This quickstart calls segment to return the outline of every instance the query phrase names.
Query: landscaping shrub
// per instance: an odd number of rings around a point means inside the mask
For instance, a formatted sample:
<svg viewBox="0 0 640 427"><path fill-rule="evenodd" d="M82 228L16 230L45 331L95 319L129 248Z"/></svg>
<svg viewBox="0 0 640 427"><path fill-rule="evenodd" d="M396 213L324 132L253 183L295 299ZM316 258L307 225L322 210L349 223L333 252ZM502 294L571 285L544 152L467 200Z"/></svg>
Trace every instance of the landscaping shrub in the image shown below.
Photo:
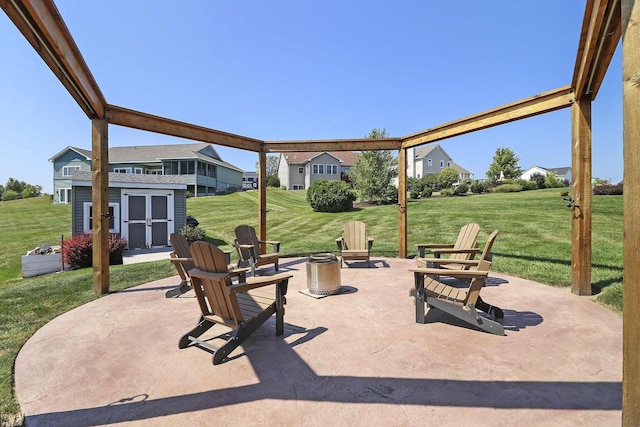
<svg viewBox="0 0 640 427"><path fill-rule="evenodd" d="M440 191L440 195L442 196L449 197L453 196L454 193L453 190L449 189L444 189Z"/></svg>
<svg viewBox="0 0 640 427"><path fill-rule="evenodd" d="M466 195L466 194L468 191L468 186L465 182L461 183L453 190L454 195Z"/></svg>
<svg viewBox="0 0 640 427"><path fill-rule="evenodd" d="M537 182L535 181L530 180L528 181L522 180L520 183L521 186L523 191L535 190L541 188L545 188L543 187L539 187Z"/></svg>
<svg viewBox="0 0 640 427"><path fill-rule="evenodd" d="M520 185L513 183L505 183L507 184L502 184L495 187L490 188L489 190L490 192L499 193L518 192L522 191L522 187Z"/></svg>
<svg viewBox="0 0 640 427"><path fill-rule="evenodd" d="M185 237L189 244L190 244L196 241L204 240L206 234L205 230L204 230L197 226L188 225L181 229L179 233Z"/></svg>
<svg viewBox="0 0 640 427"><path fill-rule="evenodd" d="M426 198L428 198L432 196L433 190L431 187L424 187L423 191L422 189L421 197Z"/></svg>
<svg viewBox="0 0 640 427"><path fill-rule="evenodd" d="M277 175L271 175L266 178L266 186L271 187L277 188L280 187L280 181Z"/></svg>
<svg viewBox="0 0 640 427"><path fill-rule="evenodd" d="M340 212L352 210L356 195L346 182L334 180L322 180L317 180L309 187L306 198L313 210L319 212Z"/></svg>
<svg viewBox="0 0 640 427"><path fill-rule="evenodd" d="M64 240L62 253L64 263L69 265L73 270L92 266L92 234L87 234L83 233ZM112 233L109 236L109 240L108 244L110 265L118 264L122 264L122 256L127 243L126 239L120 238L118 234Z"/></svg>
<svg viewBox="0 0 640 427"><path fill-rule="evenodd" d="M546 188L545 181L546 176L540 173L533 173L530 177L530 182L533 182L537 189L542 189Z"/></svg>
<svg viewBox="0 0 640 427"><path fill-rule="evenodd" d="M477 180L475 180L470 186L471 193L480 194L486 191L486 184Z"/></svg>
<svg viewBox="0 0 640 427"><path fill-rule="evenodd" d="M608 184L604 185L598 185L593 187L593 195L623 195L623 182L615 185Z"/></svg>
<svg viewBox="0 0 640 427"><path fill-rule="evenodd" d="M418 199L420 196L420 191L416 189L412 189L414 190L410 190L409 194L411 199Z"/></svg>
<svg viewBox="0 0 640 427"><path fill-rule="evenodd" d="M383 194L383 198L382 203L384 204L393 203L397 203L398 199L398 189L393 185L389 184L385 190Z"/></svg>

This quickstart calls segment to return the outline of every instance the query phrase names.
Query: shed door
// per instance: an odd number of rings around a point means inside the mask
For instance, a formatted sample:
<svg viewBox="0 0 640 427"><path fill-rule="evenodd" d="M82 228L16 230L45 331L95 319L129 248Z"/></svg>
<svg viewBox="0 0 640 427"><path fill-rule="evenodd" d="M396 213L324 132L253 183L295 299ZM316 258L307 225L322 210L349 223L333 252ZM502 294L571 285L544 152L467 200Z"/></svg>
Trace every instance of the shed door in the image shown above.
<svg viewBox="0 0 640 427"><path fill-rule="evenodd" d="M128 241L129 249L168 246L168 237L174 230L173 191L133 190L123 190L123 219L122 236Z"/></svg>

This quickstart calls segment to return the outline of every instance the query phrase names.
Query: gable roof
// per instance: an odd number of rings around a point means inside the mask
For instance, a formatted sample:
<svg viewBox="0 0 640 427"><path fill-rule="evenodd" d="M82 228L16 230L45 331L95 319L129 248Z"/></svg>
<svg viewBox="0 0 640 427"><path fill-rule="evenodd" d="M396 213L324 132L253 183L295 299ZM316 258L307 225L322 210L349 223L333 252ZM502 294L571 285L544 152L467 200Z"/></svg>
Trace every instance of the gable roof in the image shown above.
<svg viewBox="0 0 640 427"><path fill-rule="evenodd" d="M420 159L424 158L429 154L435 150L437 149L441 150L446 157L450 159L452 159L444 149L438 144L431 144L424 147L422 147L414 151L414 159Z"/></svg>
<svg viewBox="0 0 640 427"><path fill-rule="evenodd" d="M92 154L91 150L87 150L75 147L69 146L66 147L66 148L57 153L48 160L52 162L64 154L69 151L73 151L79 154L84 157L85 157L86 160L91 160L91 154Z"/></svg>
<svg viewBox="0 0 640 427"><path fill-rule="evenodd" d="M282 156L289 165L294 164L304 164L316 157L325 153L329 154L341 162L342 166L352 166L355 162L358 152L346 151L324 151L320 152L293 152L281 153Z"/></svg>

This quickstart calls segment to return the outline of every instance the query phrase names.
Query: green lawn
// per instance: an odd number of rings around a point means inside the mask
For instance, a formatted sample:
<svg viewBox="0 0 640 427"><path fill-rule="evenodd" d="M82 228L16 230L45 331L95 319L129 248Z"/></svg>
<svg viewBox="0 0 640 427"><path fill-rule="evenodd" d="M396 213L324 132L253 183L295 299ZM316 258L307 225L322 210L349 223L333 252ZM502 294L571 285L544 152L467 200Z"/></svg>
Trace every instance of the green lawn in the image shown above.
<svg viewBox="0 0 640 427"><path fill-rule="evenodd" d="M408 250L410 255L416 255L416 243L448 243L454 240L461 226L476 221L481 227L479 243L481 246L494 229L501 231L494 246L492 270L534 280L554 286L571 286L571 212L556 190L539 190L519 193L478 195L462 197L424 199L408 202ZM92 294L92 270L87 269L26 279L21 279L21 255L44 242L58 244L62 235L70 234L71 210L69 205L52 205L50 197L0 202L0 425L12 425L12 420L19 419L20 408L13 394L13 365L19 349L36 330L58 315L98 297ZM355 219L366 222L369 235L375 237L374 256L398 256L398 209L396 205L358 208L350 212L329 214L313 212L305 200L306 192L269 189L267 196L268 222L268 239L281 241L281 255L286 256L305 256L315 252L336 251L335 242L345 221ZM598 301L620 313L622 307L622 196L598 196L593 198L592 281ZM243 223L257 226L258 192L250 191L221 196L187 199L188 213L198 219L209 241L231 251L234 227ZM155 262L110 267L112 291L176 274L169 261Z"/></svg>

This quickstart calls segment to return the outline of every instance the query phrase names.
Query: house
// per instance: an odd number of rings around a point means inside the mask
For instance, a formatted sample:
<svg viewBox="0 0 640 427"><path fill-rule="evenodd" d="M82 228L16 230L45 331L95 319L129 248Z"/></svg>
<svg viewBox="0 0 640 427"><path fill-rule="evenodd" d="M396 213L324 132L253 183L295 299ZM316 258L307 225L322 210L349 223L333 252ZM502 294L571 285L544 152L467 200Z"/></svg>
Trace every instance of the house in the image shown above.
<svg viewBox="0 0 640 427"><path fill-rule="evenodd" d="M470 171L455 163L452 158L448 155L440 145L436 144L431 144L424 147L416 148L411 148L407 150L407 177L416 178L421 178L427 175L440 173L442 169L450 167L458 171L460 181L474 178Z"/></svg>
<svg viewBox="0 0 640 427"><path fill-rule="evenodd" d="M290 190L297 190L308 189L311 184L318 179L335 180L348 180L348 172L354 163L358 153L349 151L325 151L323 152L293 152L281 153L278 162L278 177L282 186Z"/></svg>
<svg viewBox="0 0 640 427"><path fill-rule="evenodd" d="M180 181L187 185L187 192L194 197L225 193L242 189L242 170L220 158L213 145L206 143L113 147L109 148L109 172L142 175L170 175L180 177ZM54 177L53 184L54 203L71 203L71 188L73 174L77 171L91 171L91 150L68 146L48 160L53 163Z"/></svg>
<svg viewBox="0 0 640 427"><path fill-rule="evenodd" d="M109 211L104 213L109 216L109 232L118 234L128 241L128 249L169 246L169 234L184 228L187 219L186 206L187 185L183 181L182 177L177 175L164 175L121 173L110 172L108 177L109 183ZM76 171L71 178L72 222L72 235L90 233L92 229L93 212L92 203L92 173L88 171Z"/></svg>
<svg viewBox="0 0 640 427"><path fill-rule="evenodd" d="M258 179L257 172L253 172L245 171L242 175L242 188L243 190L252 189L257 189L258 187Z"/></svg>
<svg viewBox="0 0 640 427"><path fill-rule="evenodd" d="M548 168L544 168L539 166L533 166L523 172L520 178L528 182L533 174L540 174L545 176L549 173L554 173L557 177L560 182L565 181L571 185L572 180L571 167Z"/></svg>

